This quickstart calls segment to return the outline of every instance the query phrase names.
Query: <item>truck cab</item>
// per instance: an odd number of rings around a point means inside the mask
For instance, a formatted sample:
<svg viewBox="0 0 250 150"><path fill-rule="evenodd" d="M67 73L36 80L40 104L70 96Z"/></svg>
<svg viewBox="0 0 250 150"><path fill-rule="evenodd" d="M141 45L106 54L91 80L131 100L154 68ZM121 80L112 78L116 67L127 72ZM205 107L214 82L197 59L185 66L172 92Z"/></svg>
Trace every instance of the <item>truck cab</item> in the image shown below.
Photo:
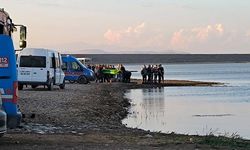
<svg viewBox="0 0 250 150"><path fill-rule="evenodd" d="M86 84L90 82L95 80L95 76L94 72L90 69L89 69L84 65L76 58L70 55L67 55L62 57L63 65L63 70L65 74L65 80L67 80L71 83L77 82L81 84Z"/></svg>
<svg viewBox="0 0 250 150"><path fill-rule="evenodd" d="M14 25L8 13L2 9L0 9L0 90L2 97L2 104L0 107L4 110L7 115L7 127L10 128L15 128L20 125L21 119L21 112L19 111L18 104L18 86L17 75L16 60L15 51L12 38L12 34L16 29L16 27L20 27L20 40L19 44L20 48L22 48L26 47L26 27L22 25Z"/></svg>

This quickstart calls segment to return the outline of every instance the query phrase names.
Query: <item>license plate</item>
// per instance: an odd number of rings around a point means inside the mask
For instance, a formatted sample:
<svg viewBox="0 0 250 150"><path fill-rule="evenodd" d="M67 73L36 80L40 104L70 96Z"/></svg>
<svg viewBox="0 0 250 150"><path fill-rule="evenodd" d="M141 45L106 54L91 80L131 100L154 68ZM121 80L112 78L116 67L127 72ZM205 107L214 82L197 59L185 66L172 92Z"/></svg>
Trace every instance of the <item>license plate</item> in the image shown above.
<svg viewBox="0 0 250 150"><path fill-rule="evenodd" d="M7 68L9 66L9 62L7 57L0 57L0 68Z"/></svg>
<svg viewBox="0 0 250 150"><path fill-rule="evenodd" d="M21 70L20 75L30 75L30 71L22 71Z"/></svg>

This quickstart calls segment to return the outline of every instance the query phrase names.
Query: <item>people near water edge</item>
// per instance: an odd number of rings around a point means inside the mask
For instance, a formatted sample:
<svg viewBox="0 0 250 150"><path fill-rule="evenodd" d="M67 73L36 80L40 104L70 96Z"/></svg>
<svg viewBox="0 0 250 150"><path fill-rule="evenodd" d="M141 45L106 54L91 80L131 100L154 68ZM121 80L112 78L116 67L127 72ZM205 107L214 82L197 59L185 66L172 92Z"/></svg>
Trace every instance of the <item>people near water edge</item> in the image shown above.
<svg viewBox="0 0 250 150"><path fill-rule="evenodd" d="M114 65L107 65L103 64L101 65L95 65L94 67L89 65L88 68L92 68L93 72L94 71L96 78L96 82L100 83L105 82L111 82L115 81L129 83L130 81L131 76L131 72L126 70L124 66L122 64L118 64L116 68ZM106 71L108 70L112 70L115 72L111 73L107 73Z"/></svg>
<svg viewBox="0 0 250 150"><path fill-rule="evenodd" d="M149 66L144 65L141 70L142 79L142 83L164 83L164 69L162 65L163 64L158 64L160 65L147 65Z"/></svg>

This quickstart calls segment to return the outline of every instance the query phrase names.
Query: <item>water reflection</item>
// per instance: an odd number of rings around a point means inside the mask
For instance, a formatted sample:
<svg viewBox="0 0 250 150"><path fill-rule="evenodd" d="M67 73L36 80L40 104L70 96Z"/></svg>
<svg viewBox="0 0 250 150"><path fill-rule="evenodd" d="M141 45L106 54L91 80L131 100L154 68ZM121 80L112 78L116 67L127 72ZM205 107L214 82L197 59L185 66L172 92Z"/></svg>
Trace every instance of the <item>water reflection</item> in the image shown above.
<svg viewBox="0 0 250 150"><path fill-rule="evenodd" d="M152 89L132 90L129 93L129 97L133 95L136 97L136 103L134 106L131 111L131 118L137 123L136 127L142 126L143 122L150 125L152 123L156 122L161 124L165 124L165 121L161 119L164 118L165 111L165 107L164 88L152 88ZM152 122L152 119L153 120L155 121Z"/></svg>
<svg viewBox="0 0 250 150"><path fill-rule="evenodd" d="M175 87L167 88L141 89L129 90L126 96L132 100L133 105L131 109L131 115L122 122L130 127L140 128L146 130L166 132L165 133L173 132L185 134L204 135L212 133L219 135L231 134L236 133L245 138L250 138L250 121L247 121L250 116L250 103L245 100L250 99L250 95L246 94L242 97L234 93L231 95L227 96L227 91L232 92L230 89L217 87L204 88L196 87L183 87L181 88Z"/></svg>
<svg viewBox="0 0 250 150"><path fill-rule="evenodd" d="M141 119L143 119L143 116L144 114L146 115L145 120L152 120L152 118L155 118L159 123L160 119L158 119L164 117L164 112L165 106L164 101L165 103L164 96L164 88L153 88L151 89L143 89L142 92L143 97L142 98L143 100L141 104L142 104L144 110L145 110L143 115L143 113L141 115Z"/></svg>
<svg viewBox="0 0 250 150"><path fill-rule="evenodd" d="M126 96L131 99L134 104L131 109L132 115L122 121L130 127L138 127L146 130L168 132L174 132L186 134L194 134L205 135L211 132L215 134L236 133L243 137L250 139L250 110L250 63L232 63L230 64L174 64L164 65L167 71L165 75L166 79L196 80L205 81L212 81L226 83L227 86L215 87L173 87L150 89L138 89L128 91ZM139 70L141 66L139 65L132 65L127 67L128 70ZM133 74L134 77L141 78L140 72Z"/></svg>
<svg viewBox="0 0 250 150"><path fill-rule="evenodd" d="M152 102L157 102L165 104L164 103L164 88L160 87L161 88L144 89L142 91L143 99L146 103L149 102L149 103Z"/></svg>

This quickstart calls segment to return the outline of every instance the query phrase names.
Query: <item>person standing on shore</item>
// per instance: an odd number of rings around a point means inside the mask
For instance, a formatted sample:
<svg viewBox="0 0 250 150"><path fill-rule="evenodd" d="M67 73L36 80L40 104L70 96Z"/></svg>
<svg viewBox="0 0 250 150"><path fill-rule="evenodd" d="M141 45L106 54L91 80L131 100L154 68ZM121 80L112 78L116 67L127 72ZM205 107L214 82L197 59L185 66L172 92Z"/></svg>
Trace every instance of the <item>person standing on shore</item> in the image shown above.
<svg viewBox="0 0 250 150"><path fill-rule="evenodd" d="M164 82L164 69L161 64L159 64L158 73L158 83L161 83L161 80L163 84Z"/></svg>
<svg viewBox="0 0 250 150"><path fill-rule="evenodd" d="M121 82L122 81L122 77L121 68L123 65L122 64L118 64L117 68L118 72L117 77L118 82Z"/></svg>
<svg viewBox="0 0 250 150"><path fill-rule="evenodd" d="M153 75L152 69L151 65L148 65L147 72L148 79L148 83L152 83Z"/></svg>
<svg viewBox="0 0 250 150"><path fill-rule="evenodd" d="M158 65L154 65L153 70L153 82L156 83L157 83L158 69Z"/></svg>
<svg viewBox="0 0 250 150"><path fill-rule="evenodd" d="M102 83L103 81L103 75L102 71L103 67L102 65L97 65L95 68L96 79L96 83L99 82L97 83Z"/></svg>
<svg viewBox="0 0 250 150"><path fill-rule="evenodd" d="M144 65L141 71L142 79L142 83L146 83L147 81L147 70L146 65Z"/></svg>

